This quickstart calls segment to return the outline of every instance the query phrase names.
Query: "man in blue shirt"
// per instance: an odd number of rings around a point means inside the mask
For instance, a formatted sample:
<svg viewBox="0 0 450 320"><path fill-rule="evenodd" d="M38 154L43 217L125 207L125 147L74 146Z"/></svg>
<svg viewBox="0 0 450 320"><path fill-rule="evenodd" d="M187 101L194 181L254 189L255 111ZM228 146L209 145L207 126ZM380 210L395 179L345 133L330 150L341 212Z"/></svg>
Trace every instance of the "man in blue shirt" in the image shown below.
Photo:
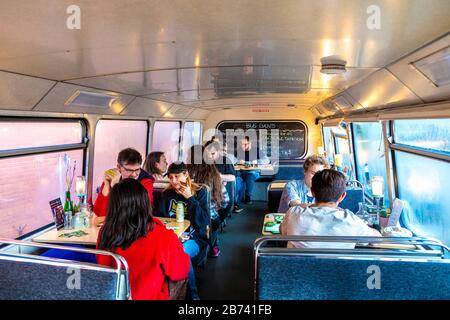
<svg viewBox="0 0 450 320"><path fill-rule="evenodd" d="M294 206L314 203L314 198L311 192L312 179L315 173L328 168L328 164L326 159L321 156L314 155L307 158L304 163L304 180L294 180L290 181L286 184L282 193L278 210L279 213L283 213L287 212L289 208Z"/></svg>
<svg viewBox="0 0 450 320"><path fill-rule="evenodd" d="M264 164L269 164L270 160L265 156L261 154L259 149L252 150L252 144L251 139L246 135L241 141L241 149L237 156L239 160L238 163L242 165L245 164L253 165ZM255 183L255 181L260 177L260 172L256 169L254 170L241 170L240 175L245 185L245 196L242 202L250 204ZM240 193L238 196L242 196L242 189ZM239 159L240 156L244 158Z"/></svg>

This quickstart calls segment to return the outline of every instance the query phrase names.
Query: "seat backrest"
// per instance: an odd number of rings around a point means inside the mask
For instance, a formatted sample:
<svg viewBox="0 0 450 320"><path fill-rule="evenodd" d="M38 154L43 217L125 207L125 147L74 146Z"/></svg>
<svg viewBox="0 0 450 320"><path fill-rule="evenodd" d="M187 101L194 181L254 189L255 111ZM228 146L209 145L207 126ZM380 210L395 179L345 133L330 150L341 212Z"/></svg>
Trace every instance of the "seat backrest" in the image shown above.
<svg viewBox="0 0 450 320"><path fill-rule="evenodd" d="M96 254L104 254L119 258L126 269L113 268L95 264L77 262L66 260L9 252L0 252L0 300L106 300L125 299L129 298L128 267L122 257L103 251L82 249L78 249L74 251L90 252ZM63 250L67 248L60 246L37 244L20 241L20 245L36 246ZM17 241L11 242L1 239L2 243L18 244ZM125 283L125 295L119 294ZM74 250L74 248L70 248L66 250Z"/></svg>
<svg viewBox="0 0 450 320"><path fill-rule="evenodd" d="M255 293L256 299L285 300L404 300L429 299L450 299L450 260L437 258L431 259L411 256L383 259L383 255L360 255L348 253L320 253L310 249L309 252L300 252L296 249L276 248L269 248L256 256Z"/></svg>
<svg viewBox="0 0 450 320"><path fill-rule="evenodd" d="M258 299L289 300L329 300L354 299L358 300L425 299L450 299L450 261L400 261L368 259L343 259L339 256L324 258L284 255L268 255L259 257L258 268ZM371 281L371 277L376 271L380 275L379 289L377 289L375 279Z"/></svg>
<svg viewBox="0 0 450 320"><path fill-rule="evenodd" d="M166 189L164 188L154 188L153 191L153 205L155 210L157 210L159 206L160 202L162 199L163 191Z"/></svg>
<svg viewBox="0 0 450 320"><path fill-rule="evenodd" d="M339 207L350 210L354 213L358 212L359 208L359 207L358 203L364 203L364 192L362 188L360 187L348 187L346 191L347 194L343 201L339 204Z"/></svg>
<svg viewBox="0 0 450 320"><path fill-rule="evenodd" d="M304 174L303 163L292 165L294 164L280 164L278 168L278 170L273 179L274 180L303 180L304 178Z"/></svg>
<svg viewBox="0 0 450 320"><path fill-rule="evenodd" d="M288 181L289 180L275 180L268 185L267 191L268 207L268 211L271 212L277 212L282 194L283 191L285 186Z"/></svg>

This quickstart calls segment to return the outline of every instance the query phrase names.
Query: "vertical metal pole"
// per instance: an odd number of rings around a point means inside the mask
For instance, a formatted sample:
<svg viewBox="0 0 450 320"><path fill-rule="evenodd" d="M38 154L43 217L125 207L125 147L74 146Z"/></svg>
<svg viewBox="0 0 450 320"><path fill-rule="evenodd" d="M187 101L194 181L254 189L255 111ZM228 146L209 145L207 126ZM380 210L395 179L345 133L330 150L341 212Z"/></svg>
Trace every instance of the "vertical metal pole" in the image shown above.
<svg viewBox="0 0 450 320"><path fill-rule="evenodd" d="M388 121L382 121L382 126L384 145L384 151L385 159L386 171L388 187L388 192L390 203L390 207L392 210L393 200L395 196L395 192L393 186L393 178L392 161L390 149L390 136L388 133Z"/></svg>

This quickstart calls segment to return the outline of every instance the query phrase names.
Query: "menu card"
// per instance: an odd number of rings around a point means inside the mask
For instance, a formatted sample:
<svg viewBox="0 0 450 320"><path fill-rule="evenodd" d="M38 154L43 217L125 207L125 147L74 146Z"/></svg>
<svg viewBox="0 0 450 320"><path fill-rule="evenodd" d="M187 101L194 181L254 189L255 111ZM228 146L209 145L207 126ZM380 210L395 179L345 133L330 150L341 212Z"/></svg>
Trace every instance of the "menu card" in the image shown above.
<svg viewBox="0 0 450 320"><path fill-rule="evenodd" d="M400 216L402 212L404 204L403 203L400 199L396 198L394 201L393 206L393 208L390 216L388 222L387 226L397 226L397 224L400 218Z"/></svg>
<svg viewBox="0 0 450 320"><path fill-rule="evenodd" d="M64 211L60 197L49 202L50 204L51 209L53 217L57 230L63 229L64 225Z"/></svg>

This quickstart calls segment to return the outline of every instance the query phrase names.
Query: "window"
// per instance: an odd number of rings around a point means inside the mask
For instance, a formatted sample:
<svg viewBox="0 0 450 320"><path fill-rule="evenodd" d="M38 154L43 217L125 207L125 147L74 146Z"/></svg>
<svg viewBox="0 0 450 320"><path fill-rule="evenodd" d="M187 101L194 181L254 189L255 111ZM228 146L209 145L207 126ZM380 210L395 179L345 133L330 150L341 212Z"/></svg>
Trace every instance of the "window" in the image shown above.
<svg viewBox="0 0 450 320"><path fill-rule="evenodd" d="M331 134L332 127L323 127L324 147L326 153L326 157L329 163L333 163L334 161L335 148L332 133Z"/></svg>
<svg viewBox="0 0 450 320"><path fill-rule="evenodd" d="M153 132L152 151L160 151L164 152L167 160L169 164L173 162L178 160L180 144L180 122L176 121L156 121Z"/></svg>
<svg viewBox="0 0 450 320"><path fill-rule="evenodd" d="M124 149L129 147L134 148L140 152L144 163L146 155L147 145L148 121L122 120L100 120L97 124L95 136L95 143L93 175L93 200L94 202L103 180L103 175L105 170L117 167L117 157L119 152Z"/></svg>
<svg viewBox="0 0 450 320"><path fill-rule="evenodd" d="M190 149L192 145L201 144L201 142L202 126L200 122L185 122L184 126L183 135L183 145L181 159L185 162L186 162L188 154L188 150Z"/></svg>
<svg viewBox="0 0 450 320"><path fill-rule="evenodd" d="M450 153L450 119L427 119L423 120L399 120L394 121L394 138L396 143L405 144L416 147L437 151Z"/></svg>
<svg viewBox="0 0 450 320"><path fill-rule="evenodd" d="M394 152L397 177L398 197L407 204L403 214L403 221L408 228L418 235L434 237L449 245L450 237L448 230L450 226L450 203L448 199L448 190L450 190L450 165L448 161L433 159L433 153L444 157L450 155L450 119L423 119L419 120L397 120L393 122L394 134L394 143L392 147ZM396 150L400 143L402 150ZM423 155L419 154L426 151Z"/></svg>
<svg viewBox="0 0 450 320"><path fill-rule="evenodd" d="M382 176L384 180L385 191L384 194L384 201L386 206L389 206L388 185L387 180L386 167L382 129L381 123L377 122L367 122L362 123L353 123L352 127L354 138L354 150L356 165L357 179L364 184L365 191L371 196L371 190L370 181L373 176Z"/></svg>
<svg viewBox="0 0 450 320"><path fill-rule="evenodd" d="M53 219L49 204L50 201L59 197L64 201L65 192L64 179L64 157L69 156L72 162L76 161L76 167L75 176L83 174L83 159L85 146L82 142L84 133L81 121L47 120L0 120L0 181L0 237L15 238L25 236L35 230L53 223ZM21 149L27 149L27 155L23 153ZM73 183L71 193L75 194ZM72 150L67 150L69 145ZM58 146L57 151L53 150ZM8 154L4 151L8 149Z"/></svg>
<svg viewBox="0 0 450 320"><path fill-rule="evenodd" d="M0 121L0 142L1 150L14 150L28 148L72 144L80 143L83 129L79 122L69 121L71 122L58 121L44 121L36 122L33 124L29 122L17 121Z"/></svg>
<svg viewBox="0 0 450 320"><path fill-rule="evenodd" d="M349 145L349 141L345 127L324 127L323 130L325 146L326 154L327 161L331 164L336 164L335 154L338 154L342 163L339 163L338 169L342 171L346 174L348 178L352 180L356 177L353 168L353 162L351 157Z"/></svg>
<svg viewBox="0 0 450 320"><path fill-rule="evenodd" d="M349 144L349 139L345 136L336 136L335 139L336 139L337 153L338 154L340 154L342 158L342 162L341 167L343 171L347 174L350 179L353 179L354 175L352 162L350 153Z"/></svg>
<svg viewBox="0 0 450 320"><path fill-rule="evenodd" d="M438 239L450 246L450 234L448 231L450 227L450 203L448 195L448 190L450 190L450 167L449 163L407 153L396 151L395 156L396 169L398 182L398 197L406 202L407 205L402 214L404 223L410 230L419 235L433 237Z"/></svg>

